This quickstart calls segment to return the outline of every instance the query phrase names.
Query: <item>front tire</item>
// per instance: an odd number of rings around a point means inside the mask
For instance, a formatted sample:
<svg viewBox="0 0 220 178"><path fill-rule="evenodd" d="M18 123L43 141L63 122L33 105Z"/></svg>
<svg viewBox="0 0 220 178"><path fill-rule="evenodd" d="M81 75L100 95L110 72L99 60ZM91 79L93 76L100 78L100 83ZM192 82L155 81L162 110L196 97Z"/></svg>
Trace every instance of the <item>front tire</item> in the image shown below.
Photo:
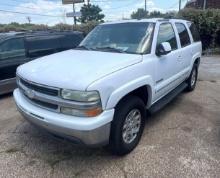
<svg viewBox="0 0 220 178"><path fill-rule="evenodd" d="M188 90L189 92L194 90L196 86L197 82L198 74L198 67L194 64L193 68L189 77L187 81L187 86L188 84L187 88L187 92Z"/></svg>
<svg viewBox="0 0 220 178"><path fill-rule="evenodd" d="M143 102L139 97L135 96L129 96L121 101L117 106L115 112L114 118L111 127L111 131L109 147L112 153L116 155L125 155L131 152L138 144L142 135L144 128L146 116L145 104Z"/></svg>

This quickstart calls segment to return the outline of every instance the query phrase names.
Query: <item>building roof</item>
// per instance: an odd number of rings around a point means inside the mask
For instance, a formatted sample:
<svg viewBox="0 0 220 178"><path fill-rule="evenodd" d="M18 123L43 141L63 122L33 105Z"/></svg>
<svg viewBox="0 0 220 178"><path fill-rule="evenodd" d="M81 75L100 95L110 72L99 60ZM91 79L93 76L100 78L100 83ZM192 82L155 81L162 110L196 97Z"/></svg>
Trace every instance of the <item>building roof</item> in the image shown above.
<svg viewBox="0 0 220 178"><path fill-rule="evenodd" d="M188 1L185 7L186 8L192 8L199 9L203 9L204 5L204 0L191 0L189 1ZM204 8L208 9L206 8L220 9L220 1L218 0L206 0L206 7Z"/></svg>

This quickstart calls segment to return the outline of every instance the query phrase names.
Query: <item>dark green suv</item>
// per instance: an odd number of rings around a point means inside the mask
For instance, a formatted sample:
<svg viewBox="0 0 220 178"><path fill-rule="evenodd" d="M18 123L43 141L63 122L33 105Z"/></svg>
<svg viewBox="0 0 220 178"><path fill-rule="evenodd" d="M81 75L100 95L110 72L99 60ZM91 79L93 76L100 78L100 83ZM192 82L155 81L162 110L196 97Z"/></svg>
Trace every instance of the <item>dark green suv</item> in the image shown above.
<svg viewBox="0 0 220 178"><path fill-rule="evenodd" d="M84 37L82 33L80 32L64 31L66 32L42 32L22 33L24 32L18 33L4 33L0 34L0 95L11 92L16 86L16 81L15 76L16 72L16 68L20 65L37 58L40 57L70 49L77 47Z"/></svg>

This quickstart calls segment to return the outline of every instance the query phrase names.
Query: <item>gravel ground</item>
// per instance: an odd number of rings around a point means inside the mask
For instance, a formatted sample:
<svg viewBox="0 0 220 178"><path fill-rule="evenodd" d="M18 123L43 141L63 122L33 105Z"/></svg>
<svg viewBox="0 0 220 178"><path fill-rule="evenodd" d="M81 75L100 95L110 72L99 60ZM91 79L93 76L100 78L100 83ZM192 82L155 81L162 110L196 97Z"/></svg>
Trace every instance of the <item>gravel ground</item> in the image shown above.
<svg viewBox="0 0 220 178"><path fill-rule="evenodd" d="M130 154L124 157L117 157L111 155L103 149L89 149L76 146L69 142L56 139L50 135L43 133L24 120L17 111L13 99L11 95L2 96L0 99L0 177L25 177L29 178L34 177L59 177L145 177L220 177L220 56L214 57L204 57L201 64L199 81L196 90L191 93L183 93L158 113L148 118L142 139L138 147Z"/></svg>

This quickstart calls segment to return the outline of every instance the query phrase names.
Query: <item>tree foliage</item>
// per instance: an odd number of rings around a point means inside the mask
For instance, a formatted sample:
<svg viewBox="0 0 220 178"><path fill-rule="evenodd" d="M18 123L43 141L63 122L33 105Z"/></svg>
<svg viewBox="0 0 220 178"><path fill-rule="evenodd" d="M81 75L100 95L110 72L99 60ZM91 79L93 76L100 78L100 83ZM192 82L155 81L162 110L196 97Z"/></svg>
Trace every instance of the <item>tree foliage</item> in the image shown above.
<svg viewBox="0 0 220 178"><path fill-rule="evenodd" d="M142 8L138 8L140 9L136 9L138 10L136 11L131 14L131 18L134 19L141 19L149 17L148 16L148 11L146 11Z"/></svg>
<svg viewBox="0 0 220 178"><path fill-rule="evenodd" d="M103 20L105 16L104 14L101 14L102 10L99 6L90 4L84 4L81 9L81 11L80 9L82 15L81 16L79 19L80 22L82 23L86 23L92 21L103 22Z"/></svg>
<svg viewBox="0 0 220 178"><path fill-rule="evenodd" d="M52 30L63 31L68 30L72 30L72 29L76 31L80 31L84 33L84 34L88 34L93 28L99 24L99 23L95 21L90 21L92 22L87 22L89 23L75 25L74 28L72 25L60 23L53 26L42 25L30 24L29 23L23 24L15 23L15 22L8 24L0 24L0 33L2 32L19 31L27 31Z"/></svg>
<svg viewBox="0 0 220 178"><path fill-rule="evenodd" d="M140 8L138 9L136 10L138 11L134 11L131 15L132 20L133 19L137 19L152 18L171 18L176 17L177 13L176 11L172 11L164 13L163 13L159 11L154 11L150 12L146 11L142 8Z"/></svg>
<svg viewBox="0 0 220 178"><path fill-rule="evenodd" d="M194 22L198 29L200 34L203 45L203 49L212 48L214 48L220 46L220 10L216 9L199 10L191 9L184 9L177 15L181 18L183 18L191 21Z"/></svg>

